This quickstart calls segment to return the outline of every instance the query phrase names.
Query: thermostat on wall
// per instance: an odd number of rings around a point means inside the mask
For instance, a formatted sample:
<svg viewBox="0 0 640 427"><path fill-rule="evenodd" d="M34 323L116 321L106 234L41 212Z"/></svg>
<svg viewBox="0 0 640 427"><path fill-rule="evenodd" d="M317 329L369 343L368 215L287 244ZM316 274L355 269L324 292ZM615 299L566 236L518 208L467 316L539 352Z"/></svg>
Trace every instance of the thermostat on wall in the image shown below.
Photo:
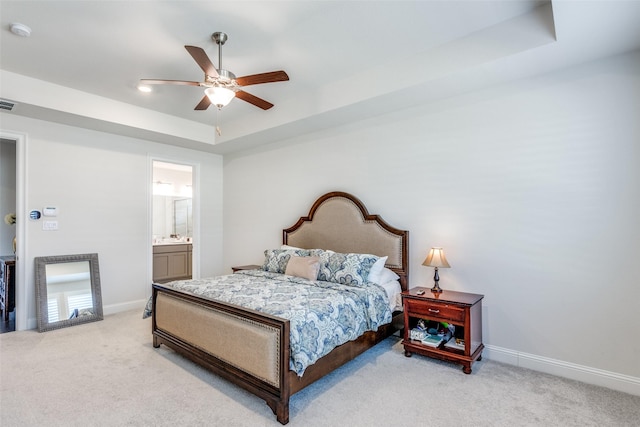
<svg viewBox="0 0 640 427"><path fill-rule="evenodd" d="M53 217L57 216L57 207L44 207L43 210L43 215L46 216Z"/></svg>
<svg viewBox="0 0 640 427"><path fill-rule="evenodd" d="M29 214L29 218L32 220L39 220L41 217L41 212L38 210L31 210Z"/></svg>

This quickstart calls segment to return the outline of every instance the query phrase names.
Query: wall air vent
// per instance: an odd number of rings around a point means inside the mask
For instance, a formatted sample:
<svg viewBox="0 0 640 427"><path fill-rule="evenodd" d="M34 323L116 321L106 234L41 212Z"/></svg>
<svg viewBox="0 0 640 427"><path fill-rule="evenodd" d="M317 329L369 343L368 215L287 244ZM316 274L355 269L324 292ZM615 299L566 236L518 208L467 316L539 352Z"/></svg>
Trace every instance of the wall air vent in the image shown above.
<svg viewBox="0 0 640 427"><path fill-rule="evenodd" d="M5 110L12 111L15 105L15 103L7 100L1 99L0 100L0 110Z"/></svg>

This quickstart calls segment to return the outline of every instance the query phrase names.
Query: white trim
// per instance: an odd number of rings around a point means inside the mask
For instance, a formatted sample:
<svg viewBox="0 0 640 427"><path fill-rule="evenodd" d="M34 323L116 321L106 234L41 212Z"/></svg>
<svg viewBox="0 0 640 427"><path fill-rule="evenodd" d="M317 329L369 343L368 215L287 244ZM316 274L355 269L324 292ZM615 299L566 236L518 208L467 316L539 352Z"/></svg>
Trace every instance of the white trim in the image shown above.
<svg viewBox="0 0 640 427"><path fill-rule="evenodd" d="M114 304L108 305L103 305L103 316L111 315L127 311L136 310L140 310L140 317L142 318L143 311L146 305L148 298L147 299L130 301L123 303ZM27 323L24 329L31 330L37 329L37 318L33 317L26 320Z"/></svg>
<svg viewBox="0 0 640 427"><path fill-rule="evenodd" d="M16 236L17 242L16 265L15 300L16 318L16 331L29 329L29 321L27 317L28 301L26 282L26 271L24 263L26 256L27 228L24 221L16 221ZM16 217L25 219L27 210L26 206L27 200L27 134L0 129L0 138L12 140L16 141Z"/></svg>
<svg viewBox="0 0 640 427"><path fill-rule="evenodd" d="M148 204L148 220L147 239L149 246L147 276L149 285L153 282L153 216L152 208L153 202L153 165L154 161L192 166L192 211L193 219L192 260L192 277L195 279L200 278L200 250L201 246L200 229L200 163L188 160L163 157L151 154L148 154L148 190L147 194ZM151 285L147 290L148 296L151 296Z"/></svg>
<svg viewBox="0 0 640 427"><path fill-rule="evenodd" d="M103 313L105 316L127 311L136 310L140 310L140 316L142 319L143 310L147 302L147 298L142 300L129 301L125 303L121 303L108 305L103 306Z"/></svg>
<svg viewBox="0 0 640 427"><path fill-rule="evenodd" d="M493 360L549 374L608 388L627 393L640 396L640 378L567 362L536 355L525 353L490 345L486 345L483 354L483 358L487 358Z"/></svg>
<svg viewBox="0 0 640 427"><path fill-rule="evenodd" d="M200 178L201 170L199 162L191 165L192 167L192 212L193 228L192 251L192 278L196 279L200 279L200 255L202 239L201 238L200 209L201 205Z"/></svg>
<svg viewBox="0 0 640 427"><path fill-rule="evenodd" d="M36 317L32 317L27 319L27 324L25 330L37 330L38 326L37 319ZM16 326L16 330L18 330L17 328Z"/></svg>
<svg viewBox="0 0 640 427"><path fill-rule="evenodd" d="M149 246L147 252L147 266L146 293L147 298L151 296L152 290L150 285L153 281L153 161L155 160L153 156L148 156L147 167L148 186L147 187L147 236L146 238Z"/></svg>

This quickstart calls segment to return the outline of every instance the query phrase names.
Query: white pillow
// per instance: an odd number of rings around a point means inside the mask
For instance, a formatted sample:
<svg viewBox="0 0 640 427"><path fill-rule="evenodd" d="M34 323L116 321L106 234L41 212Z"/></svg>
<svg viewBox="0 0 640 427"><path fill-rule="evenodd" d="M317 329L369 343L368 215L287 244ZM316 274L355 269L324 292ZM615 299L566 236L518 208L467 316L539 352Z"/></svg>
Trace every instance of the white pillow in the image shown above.
<svg viewBox="0 0 640 427"><path fill-rule="evenodd" d="M374 264L369 272L368 276L367 281L372 282L377 284L381 284L385 282L380 281L382 273L385 267L386 262L389 257L385 256L379 258Z"/></svg>
<svg viewBox="0 0 640 427"><path fill-rule="evenodd" d="M284 244L283 244L280 249L287 250L301 250L302 248L291 246Z"/></svg>
<svg viewBox="0 0 640 427"><path fill-rule="evenodd" d="M385 267L380 275L380 282L376 282L376 283L383 284L388 282L397 280L400 278L396 273L391 270Z"/></svg>

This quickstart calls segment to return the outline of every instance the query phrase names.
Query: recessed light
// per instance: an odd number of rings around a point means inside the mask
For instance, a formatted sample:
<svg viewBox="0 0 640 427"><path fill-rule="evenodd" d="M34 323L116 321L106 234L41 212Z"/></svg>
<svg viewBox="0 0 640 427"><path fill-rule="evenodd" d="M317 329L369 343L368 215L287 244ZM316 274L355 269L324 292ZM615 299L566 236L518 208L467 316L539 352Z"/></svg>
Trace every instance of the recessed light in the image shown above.
<svg viewBox="0 0 640 427"><path fill-rule="evenodd" d="M15 23L11 24L10 29L12 33L21 37L29 37L31 34L31 29L27 26L23 24L19 23Z"/></svg>
<svg viewBox="0 0 640 427"><path fill-rule="evenodd" d="M140 85L137 86L138 90L142 92L147 93L152 92L152 88L149 86L140 84Z"/></svg>

